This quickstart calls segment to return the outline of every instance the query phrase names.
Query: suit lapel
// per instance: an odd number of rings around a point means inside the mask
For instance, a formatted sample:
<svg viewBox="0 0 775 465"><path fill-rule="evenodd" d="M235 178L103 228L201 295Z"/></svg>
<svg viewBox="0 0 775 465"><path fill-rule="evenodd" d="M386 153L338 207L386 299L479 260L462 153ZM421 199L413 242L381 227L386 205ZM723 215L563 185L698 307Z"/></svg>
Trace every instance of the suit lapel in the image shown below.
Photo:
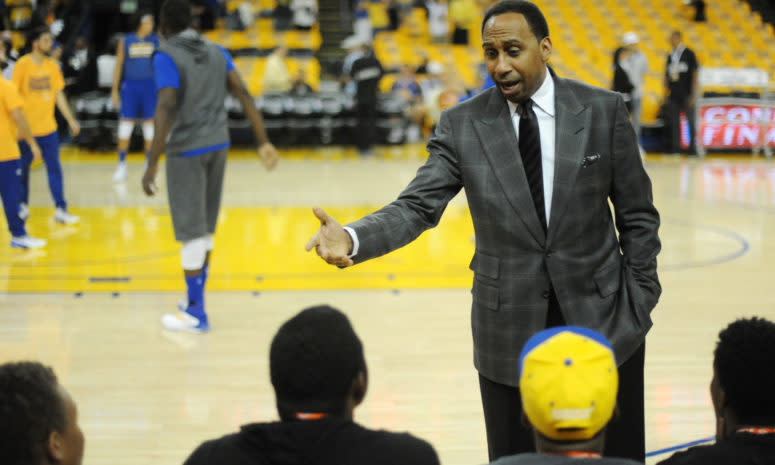
<svg viewBox="0 0 775 465"><path fill-rule="evenodd" d="M474 127L492 169L511 206L517 213L535 239L543 246L546 238L535 209L522 162L517 140L508 106L505 100L497 89L491 89L490 97L481 119L474 120Z"/></svg>
<svg viewBox="0 0 775 465"><path fill-rule="evenodd" d="M579 103L575 95L564 79L555 76L555 107L556 111L555 142L555 167L553 192L548 229L548 240L551 241L567 208L569 197L582 163L589 133L591 112L584 106Z"/></svg>

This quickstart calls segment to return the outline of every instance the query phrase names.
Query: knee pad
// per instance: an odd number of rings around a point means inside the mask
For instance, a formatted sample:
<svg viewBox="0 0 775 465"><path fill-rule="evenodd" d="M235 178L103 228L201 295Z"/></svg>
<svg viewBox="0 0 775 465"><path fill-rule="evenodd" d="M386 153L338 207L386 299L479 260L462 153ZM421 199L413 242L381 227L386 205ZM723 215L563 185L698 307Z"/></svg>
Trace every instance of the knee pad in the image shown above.
<svg viewBox="0 0 775 465"><path fill-rule="evenodd" d="M144 121L142 125L142 129L144 140L149 142L153 140L154 134L154 125L153 121Z"/></svg>
<svg viewBox="0 0 775 465"><path fill-rule="evenodd" d="M181 262L183 270L196 270L200 269L204 266L207 250L207 237L202 237L192 240L183 242L181 250Z"/></svg>
<svg viewBox="0 0 775 465"><path fill-rule="evenodd" d="M206 241L206 248L207 252L209 252L213 250L214 246L214 238L213 234L209 234L205 237Z"/></svg>
<svg viewBox="0 0 775 465"><path fill-rule="evenodd" d="M130 120L125 120L123 119L119 121L118 127L117 134L119 140L128 140L130 139L135 126L135 122Z"/></svg>

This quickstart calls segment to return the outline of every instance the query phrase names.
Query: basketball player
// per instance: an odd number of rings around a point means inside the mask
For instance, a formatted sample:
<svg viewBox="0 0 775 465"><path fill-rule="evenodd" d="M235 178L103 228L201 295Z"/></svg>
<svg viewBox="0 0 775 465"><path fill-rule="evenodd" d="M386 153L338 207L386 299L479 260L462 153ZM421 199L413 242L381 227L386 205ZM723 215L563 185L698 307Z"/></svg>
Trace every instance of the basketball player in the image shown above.
<svg viewBox="0 0 775 465"><path fill-rule="evenodd" d="M204 292L220 205L227 154L230 143L224 102L228 91L237 98L251 123L259 147L258 154L267 169L272 169L277 161L277 152L265 133L263 121L228 52L202 37L191 28L191 7L187 0L166 0L161 9L160 30L165 39L152 59L158 99L154 117L155 133L142 183L146 195L155 195L157 190L155 182L158 161L162 152L166 153L167 190L175 237L181 244L181 261L187 289L188 306L182 311L162 317L162 327L172 331L203 332L210 328L204 302Z"/></svg>
<svg viewBox="0 0 775 465"><path fill-rule="evenodd" d="M118 150L119 162L113 176L113 182L121 182L126 180L127 174L126 157L131 136L136 123L141 121L147 159L154 133L153 116L156 104L156 91L151 60L152 55L159 45L159 38L154 32L154 17L149 13L140 13L136 19L136 32L128 34L120 41L117 50L111 100L115 108L120 105L120 116L118 128Z"/></svg>
<svg viewBox="0 0 775 465"><path fill-rule="evenodd" d="M11 247L26 249L33 249L40 248L46 245L46 241L27 235L25 228L25 220L18 215L19 197L21 192L20 169L20 154L16 140L18 127L18 132L30 147L34 159L40 160L41 156L40 148L31 133L27 122L22 111L23 103L15 86L4 78L0 76L0 193L9 230L12 236Z"/></svg>
<svg viewBox="0 0 775 465"><path fill-rule="evenodd" d="M80 126L72 114L63 91L65 82L57 62L47 56L53 44L53 38L48 28L43 27L32 30L27 39L31 45L31 52L19 59L13 71L12 80L22 98L24 105L24 112L33 136L40 147L47 171L50 190L56 206L54 218L57 223L74 224L79 222L79 218L69 213L64 196L63 176L59 156L59 142L55 117L55 105L61 112L68 124L73 135L80 133ZM28 203L29 195L29 172L33 157L33 153L28 143L20 140L22 186L19 216L25 220L29 215Z"/></svg>

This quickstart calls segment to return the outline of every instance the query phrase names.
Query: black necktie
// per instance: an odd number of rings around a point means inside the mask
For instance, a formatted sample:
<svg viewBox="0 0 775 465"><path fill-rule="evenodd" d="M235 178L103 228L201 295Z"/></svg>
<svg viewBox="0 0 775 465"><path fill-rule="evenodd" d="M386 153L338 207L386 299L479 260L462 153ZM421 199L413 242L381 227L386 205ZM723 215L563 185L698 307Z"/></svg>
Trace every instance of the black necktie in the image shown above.
<svg viewBox="0 0 775 465"><path fill-rule="evenodd" d="M540 137L539 128L536 115L533 109L533 102L530 100L521 105L521 112L519 124L519 148L529 186L538 217L545 232L547 227L543 189L542 160Z"/></svg>

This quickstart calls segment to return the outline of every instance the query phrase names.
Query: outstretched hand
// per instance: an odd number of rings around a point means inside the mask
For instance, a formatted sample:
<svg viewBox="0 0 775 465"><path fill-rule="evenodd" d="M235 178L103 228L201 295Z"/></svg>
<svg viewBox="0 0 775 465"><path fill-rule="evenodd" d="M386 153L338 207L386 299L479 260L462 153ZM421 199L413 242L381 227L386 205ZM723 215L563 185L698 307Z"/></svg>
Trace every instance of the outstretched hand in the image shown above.
<svg viewBox="0 0 775 465"><path fill-rule="evenodd" d="M305 248L307 252L314 248L319 256L329 264L341 267L353 266L353 262L348 256L351 252L353 245L350 235L338 222L331 217L321 207L313 207L313 214L319 219L321 224L320 228L308 242Z"/></svg>

